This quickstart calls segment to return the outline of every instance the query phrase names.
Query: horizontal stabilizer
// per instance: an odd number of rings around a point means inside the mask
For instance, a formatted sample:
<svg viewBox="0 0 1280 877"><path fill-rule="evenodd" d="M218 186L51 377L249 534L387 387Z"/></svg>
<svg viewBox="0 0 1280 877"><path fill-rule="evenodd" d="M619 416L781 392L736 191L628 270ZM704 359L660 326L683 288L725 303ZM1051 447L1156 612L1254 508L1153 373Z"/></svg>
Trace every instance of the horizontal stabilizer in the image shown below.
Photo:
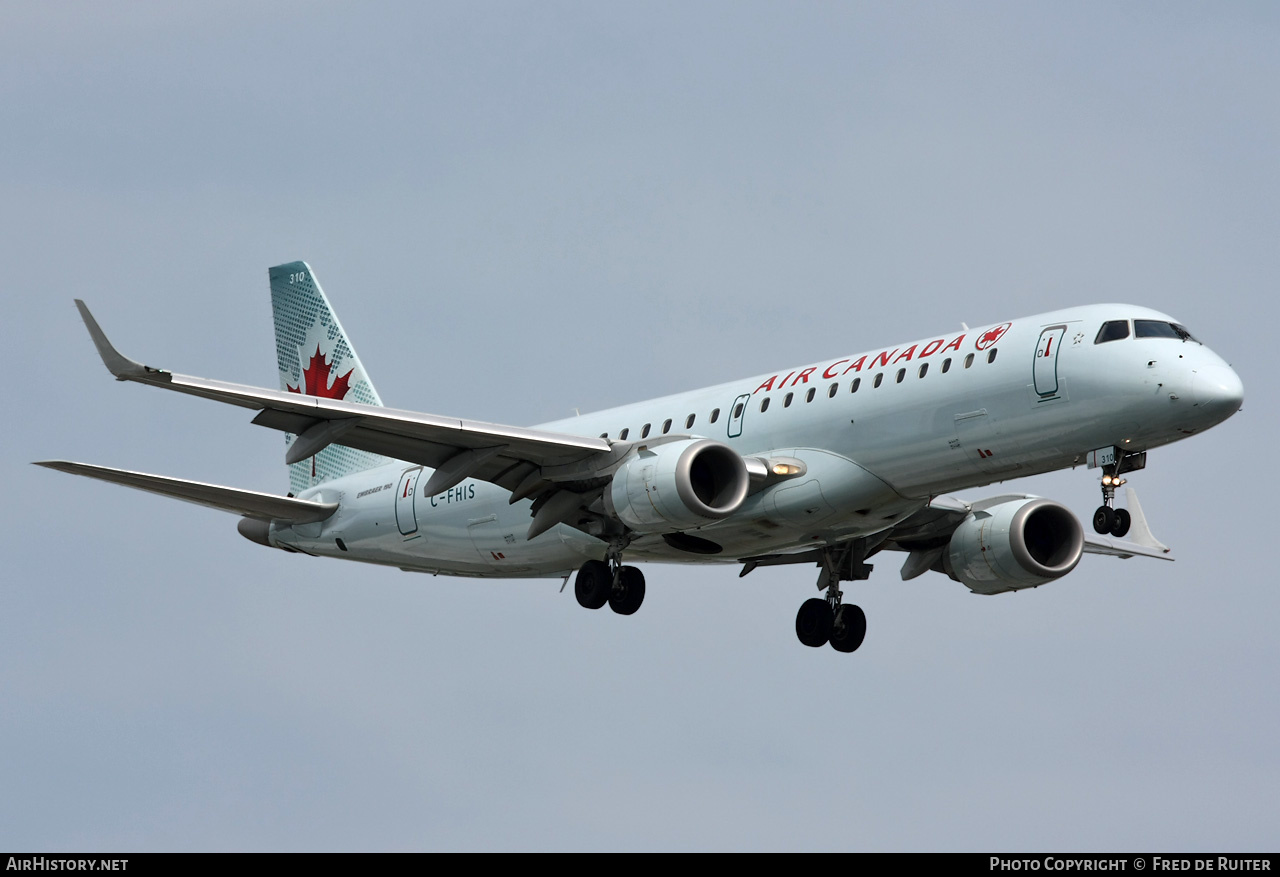
<svg viewBox="0 0 1280 877"><path fill-rule="evenodd" d="M334 514L338 507L338 503L323 503L150 474L66 461L39 461L36 465L69 473L98 479L238 514L259 520L293 524L313 523L325 520Z"/></svg>

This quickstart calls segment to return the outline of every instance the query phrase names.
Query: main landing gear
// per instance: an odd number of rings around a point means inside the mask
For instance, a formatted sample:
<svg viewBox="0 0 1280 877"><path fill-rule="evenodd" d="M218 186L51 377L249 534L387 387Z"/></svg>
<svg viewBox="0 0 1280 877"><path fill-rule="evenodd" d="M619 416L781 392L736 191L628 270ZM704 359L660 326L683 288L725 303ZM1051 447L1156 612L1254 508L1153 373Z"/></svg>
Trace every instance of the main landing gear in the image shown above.
<svg viewBox="0 0 1280 877"><path fill-rule="evenodd" d="M862 609L855 604L843 605L839 602L842 595L842 591L836 590L834 596L807 599L801 606L796 618L796 635L804 645L817 648L829 643L836 651L848 653L856 650L863 642L866 632L866 617Z"/></svg>
<svg viewBox="0 0 1280 877"><path fill-rule="evenodd" d="M640 570L635 567L621 565L621 548L611 548L605 560L589 560L580 567L575 580L575 595L580 605L589 609L600 609L607 603L614 612L621 615L633 615L641 606L645 593L645 579Z"/></svg>
<svg viewBox="0 0 1280 877"><path fill-rule="evenodd" d="M840 549L828 549L823 552L818 588L826 587L826 597L807 599L801 606L796 618L796 634L802 645L818 648L829 643L834 650L847 653L855 651L863 642L866 632L866 617L862 609L854 604L843 605L839 581L866 580L873 568L863 562L862 546L852 545Z"/></svg>
<svg viewBox="0 0 1280 877"><path fill-rule="evenodd" d="M1131 524L1131 516L1127 510L1114 508L1115 488L1125 483L1124 479L1108 470L1118 470L1119 466L1107 467L1107 474L1103 474L1101 487L1103 496L1103 504L1096 511L1093 517L1093 527L1098 534L1104 535L1109 534L1117 538L1125 536L1129 531Z"/></svg>

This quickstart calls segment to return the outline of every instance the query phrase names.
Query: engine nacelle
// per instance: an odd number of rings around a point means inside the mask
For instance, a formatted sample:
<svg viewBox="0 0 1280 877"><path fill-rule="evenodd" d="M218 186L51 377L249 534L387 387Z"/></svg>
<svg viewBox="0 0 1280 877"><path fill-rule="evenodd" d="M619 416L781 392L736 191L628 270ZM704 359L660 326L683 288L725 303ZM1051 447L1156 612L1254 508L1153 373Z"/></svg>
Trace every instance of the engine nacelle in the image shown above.
<svg viewBox="0 0 1280 877"><path fill-rule="evenodd" d="M741 506L747 494L749 479L744 460L726 444L706 439L690 439L641 448L616 471L604 496L607 510L630 528L640 533L670 533L699 527L731 515Z"/></svg>
<svg viewBox="0 0 1280 877"><path fill-rule="evenodd" d="M1084 548L1084 532L1078 520L1065 506L1047 499L1039 498L1007 502L970 514L953 533L946 555L946 568L951 575L976 593L990 594L1036 586L1066 575L1078 564Z"/></svg>

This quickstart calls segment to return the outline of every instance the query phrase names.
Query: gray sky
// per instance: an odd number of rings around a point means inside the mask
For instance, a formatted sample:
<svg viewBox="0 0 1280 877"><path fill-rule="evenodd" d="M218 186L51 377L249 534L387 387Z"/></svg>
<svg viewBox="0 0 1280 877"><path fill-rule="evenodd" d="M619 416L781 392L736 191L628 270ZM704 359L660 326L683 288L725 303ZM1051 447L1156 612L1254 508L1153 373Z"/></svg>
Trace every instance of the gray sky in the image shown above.
<svg viewBox="0 0 1280 877"><path fill-rule="evenodd" d="M1280 235L1280 14L1274 4L767 4L69 3L0 5L0 325L9 368L0 643L0 849L432 849L1275 850L1280 809L1274 500L1276 278ZM235 409L110 381L70 303L84 296L124 353L177 371L274 387L267 265L310 260L388 405L523 425L948 330L1091 301L1125 301L1170 311L1234 365L1246 384L1245 412L1208 434L1156 452L1131 482L1177 564L1087 557L1069 578L1031 592L981 598L937 574L901 583L898 556L878 557L872 580L846 590L869 614L868 640L853 657L798 645L792 619L816 580L810 567L756 571L649 566L647 603L634 618L582 611L557 582L482 582L420 576L269 551L237 536L233 516L31 467L29 460L63 457L283 493L283 441ZM1086 519L1097 504L1096 474L1082 470L1013 484L1063 500Z"/></svg>

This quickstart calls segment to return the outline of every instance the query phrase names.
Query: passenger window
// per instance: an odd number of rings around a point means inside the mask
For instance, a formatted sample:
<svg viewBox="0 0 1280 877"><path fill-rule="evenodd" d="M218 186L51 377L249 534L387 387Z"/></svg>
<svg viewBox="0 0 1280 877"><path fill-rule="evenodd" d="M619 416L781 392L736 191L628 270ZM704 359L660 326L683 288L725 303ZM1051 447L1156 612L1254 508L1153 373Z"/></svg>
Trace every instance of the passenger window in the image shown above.
<svg viewBox="0 0 1280 877"><path fill-rule="evenodd" d="M715 408L711 413L709 419L709 423L713 424L717 422L720 411L720 408Z"/></svg>
<svg viewBox="0 0 1280 877"><path fill-rule="evenodd" d="M619 440L626 440L628 436L629 432L629 428L623 428L619 434Z"/></svg>
<svg viewBox="0 0 1280 877"><path fill-rule="evenodd" d="M923 363L920 367L918 373L918 377L923 378L926 374L928 370L928 363Z"/></svg>
<svg viewBox="0 0 1280 877"><path fill-rule="evenodd" d="M769 405L770 399L768 396L761 400L760 410L762 413L766 411Z"/></svg>
<svg viewBox="0 0 1280 877"><path fill-rule="evenodd" d="M793 393L789 392L784 396L784 407L789 407L793 400Z"/></svg>
<svg viewBox="0 0 1280 877"><path fill-rule="evenodd" d="M815 396L816 392L816 388L810 388L806 394L806 402L812 402Z"/></svg>
<svg viewBox="0 0 1280 877"><path fill-rule="evenodd" d="M945 373L949 371L951 364L951 358L947 357L943 362L941 368L941 372Z"/></svg>
<svg viewBox="0 0 1280 877"><path fill-rule="evenodd" d="M829 387L828 394L829 398L834 398L838 391L838 383L832 383Z"/></svg>
<svg viewBox="0 0 1280 877"><path fill-rule="evenodd" d="M877 373L874 379L873 384L873 388L877 388L881 385L883 378L883 373Z"/></svg>
<svg viewBox="0 0 1280 877"><path fill-rule="evenodd" d="M964 361L964 366L966 369L970 368L974 360L974 354L970 352L966 357Z"/></svg>
<svg viewBox="0 0 1280 877"><path fill-rule="evenodd" d="M1139 338L1148 337L1178 338L1182 337L1174 329L1173 325L1166 322L1151 320L1134 320L1135 336Z"/></svg>
<svg viewBox="0 0 1280 877"><path fill-rule="evenodd" d="M1129 324L1127 320L1116 320L1112 321L1104 322L1097 335L1094 343L1098 344L1123 339L1129 337Z"/></svg>
<svg viewBox="0 0 1280 877"><path fill-rule="evenodd" d="M668 434L672 425L672 419L668 419L663 423L662 430L662 434Z"/></svg>
<svg viewBox="0 0 1280 877"><path fill-rule="evenodd" d="M856 393L860 386L861 379L859 377L852 380L850 393Z"/></svg>
<svg viewBox="0 0 1280 877"><path fill-rule="evenodd" d="M741 417L743 413L744 407L744 403L738 403L735 407L733 415L735 419ZM713 421L714 421L714 416L712 417Z"/></svg>
<svg viewBox="0 0 1280 877"><path fill-rule="evenodd" d="M695 421L695 414L691 414L687 416L685 428L687 429L691 429Z"/></svg>
<svg viewBox="0 0 1280 877"><path fill-rule="evenodd" d="M651 424L646 423L643 427L641 434L641 438L645 438L649 435L651 428Z"/></svg>
<svg viewBox="0 0 1280 877"><path fill-rule="evenodd" d="M998 349L993 347L990 351L987 357L987 362L992 363L995 361L997 354Z"/></svg>
<svg viewBox="0 0 1280 877"><path fill-rule="evenodd" d="M905 368L900 368L897 373L895 383L901 383L905 376Z"/></svg>

